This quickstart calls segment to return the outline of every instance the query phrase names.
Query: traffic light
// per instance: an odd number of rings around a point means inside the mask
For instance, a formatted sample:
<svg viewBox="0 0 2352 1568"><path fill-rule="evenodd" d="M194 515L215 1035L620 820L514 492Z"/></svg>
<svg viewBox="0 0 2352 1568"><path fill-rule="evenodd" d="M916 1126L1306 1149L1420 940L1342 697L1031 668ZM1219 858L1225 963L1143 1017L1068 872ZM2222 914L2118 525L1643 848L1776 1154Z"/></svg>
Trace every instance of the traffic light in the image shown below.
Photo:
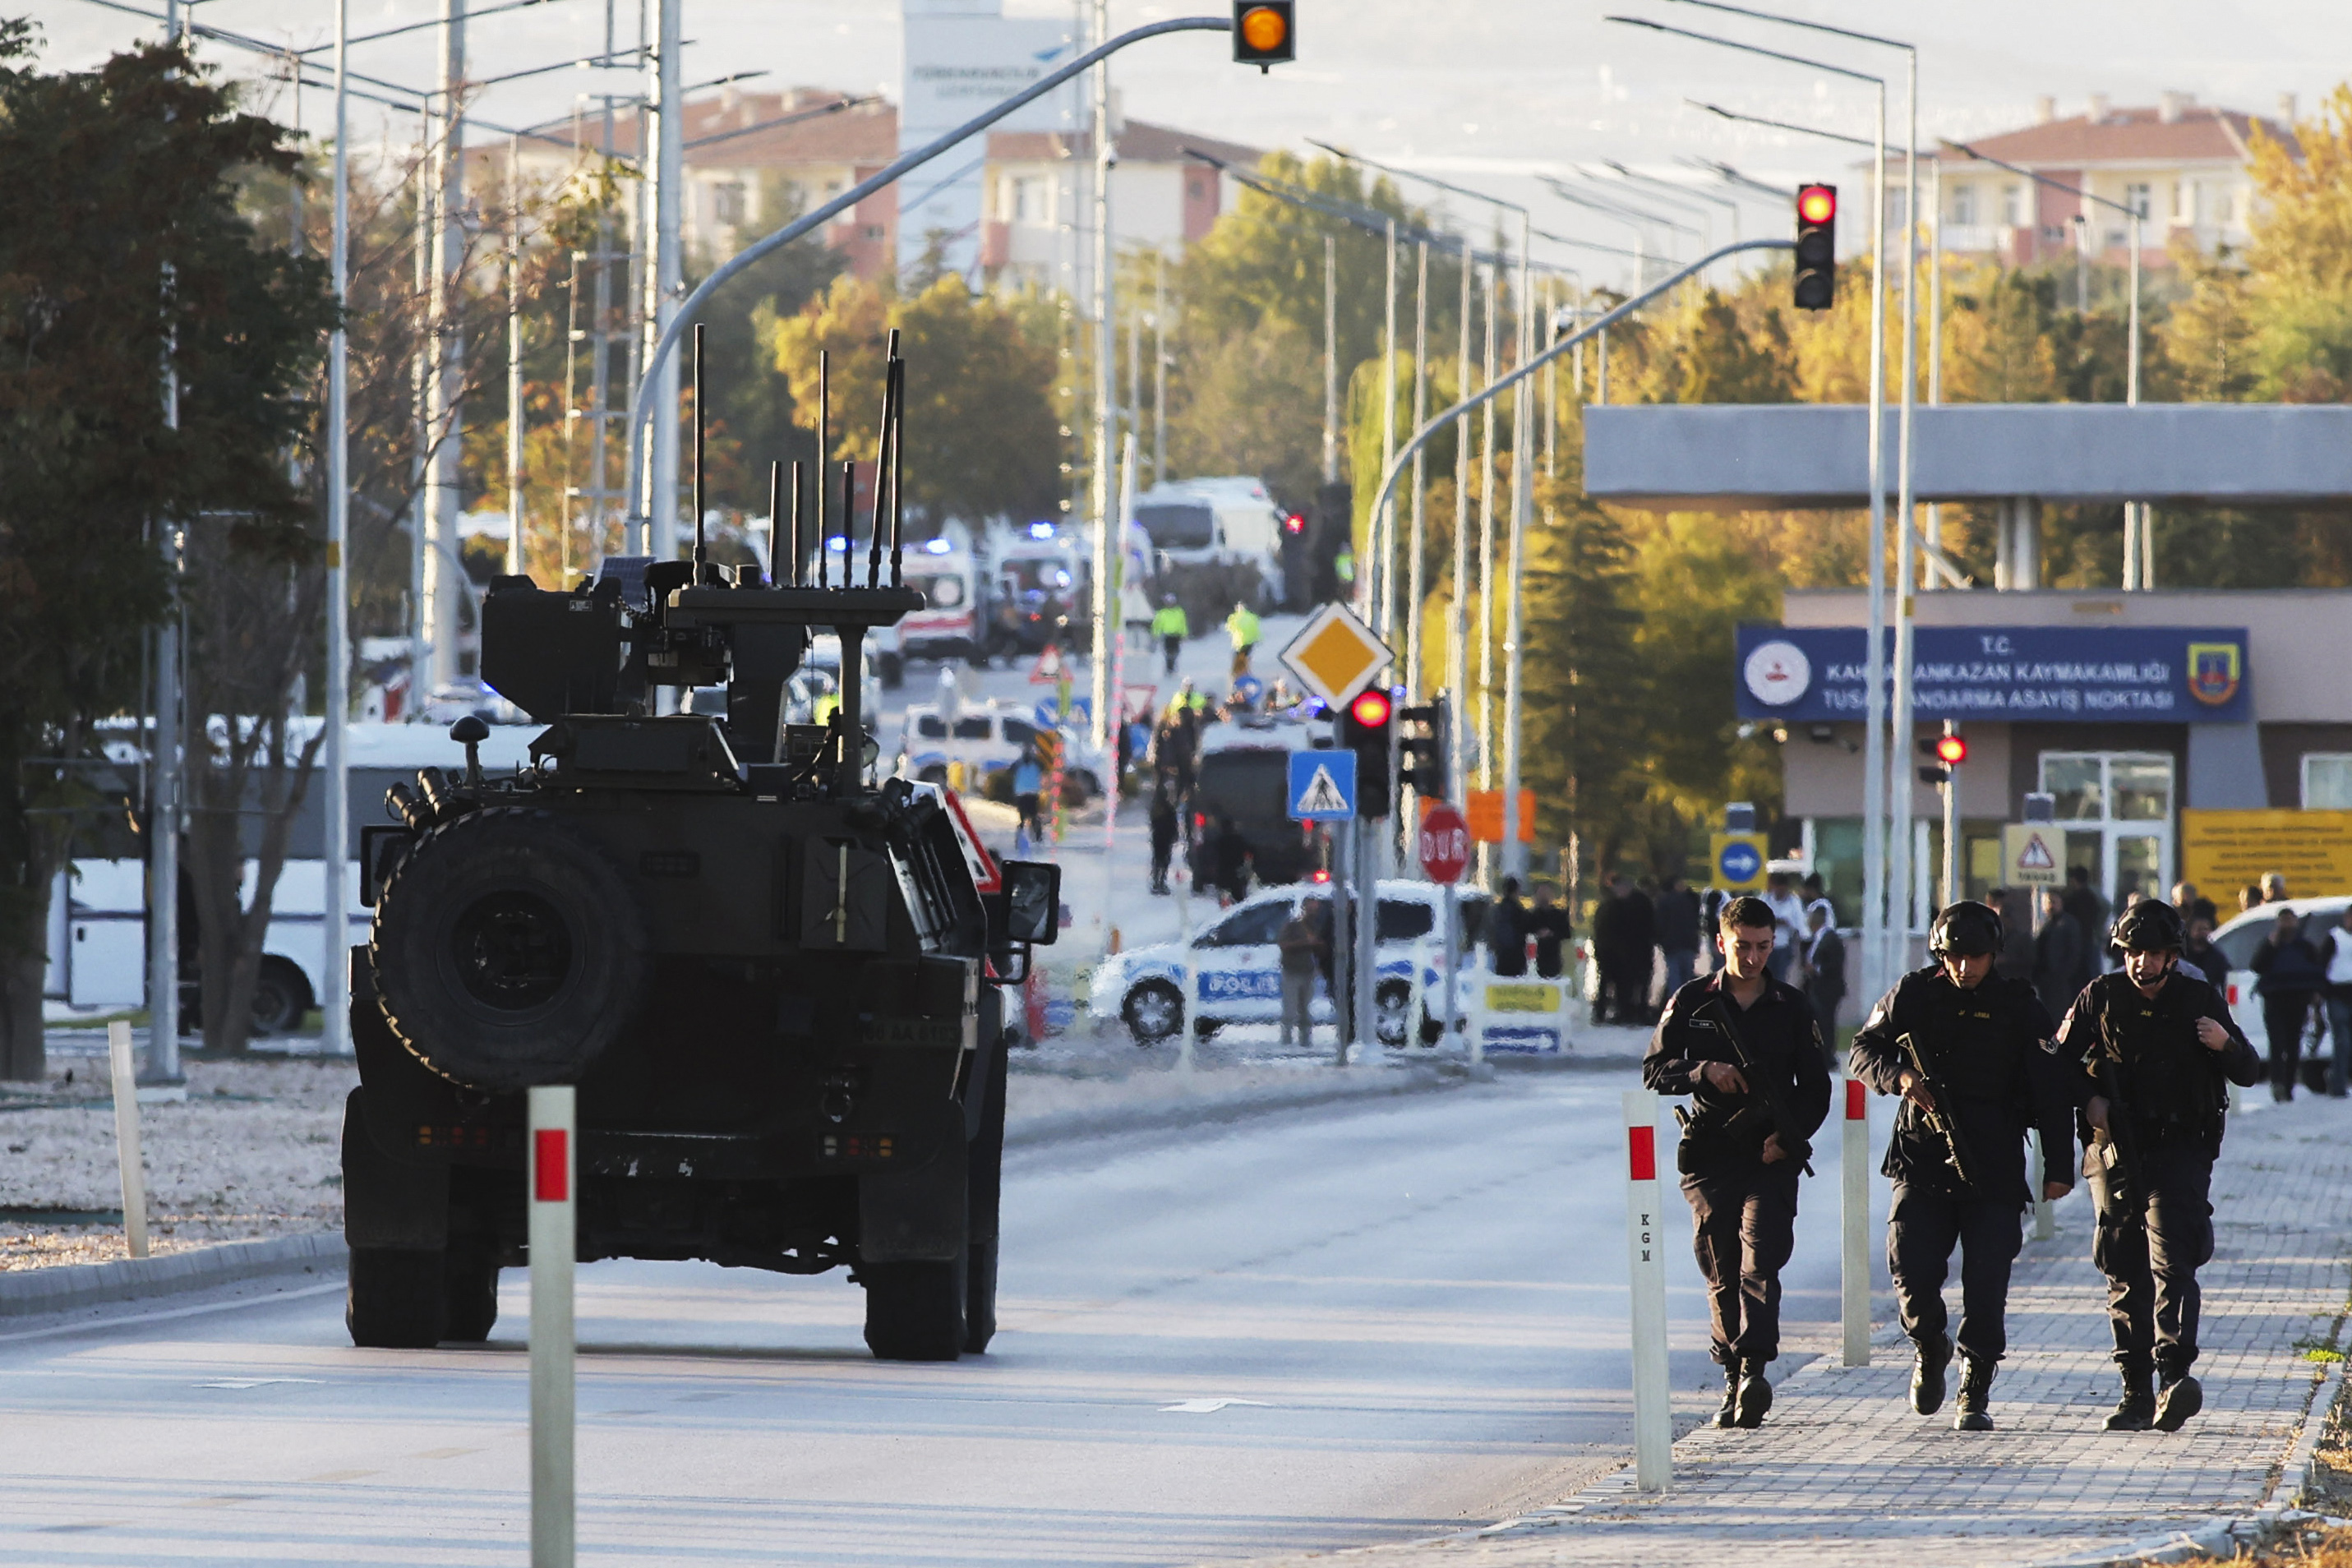
<svg viewBox="0 0 2352 1568"><path fill-rule="evenodd" d="M1392 698L1387 690L1373 686L1358 694L1335 718L1335 737L1340 746L1355 752L1358 797L1356 816L1360 818L1383 818L1391 814L1391 738L1395 710Z"/></svg>
<svg viewBox="0 0 2352 1568"><path fill-rule="evenodd" d="M1234 59L1238 63L1258 65L1263 72L1275 63L1288 63L1295 59L1295 23L1293 0L1235 0L1234 10Z"/></svg>
<svg viewBox="0 0 2352 1568"><path fill-rule="evenodd" d="M1797 195L1797 223L1793 301L1797 309L1825 311L1832 306L1835 292L1837 192L1833 185L1812 184L1801 186Z"/></svg>
<svg viewBox="0 0 2352 1568"><path fill-rule="evenodd" d="M1940 736L1922 739L1916 742L1921 754L1935 759L1932 763L1920 766L1917 771L1921 782L1940 785L1950 782L1955 769L1968 759L1968 741L1960 734L1948 733Z"/></svg>
<svg viewBox="0 0 2352 1568"><path fill-rule="evenodd" d="M1396 745L1400 757L1400 778L1423 799L1444 799L1448 784L1445 748L1446 722L1445 700L1442 692L1427 705L1397 709L1395 718L1401 724L1420 727L1420 733L1401 735Z"/></svg>

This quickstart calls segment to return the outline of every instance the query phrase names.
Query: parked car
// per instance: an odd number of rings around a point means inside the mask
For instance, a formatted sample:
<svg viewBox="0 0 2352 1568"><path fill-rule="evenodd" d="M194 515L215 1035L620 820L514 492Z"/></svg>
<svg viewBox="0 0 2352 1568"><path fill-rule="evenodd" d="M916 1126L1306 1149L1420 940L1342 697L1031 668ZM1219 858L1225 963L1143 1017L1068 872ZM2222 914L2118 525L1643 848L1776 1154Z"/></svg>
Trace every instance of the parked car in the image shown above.
<svg viewBox="0 0 2352 1568"><path fill-rule="evenodd" d="M2230 963L2227 976L2209 976L2222 988L2235 1020L2248 1038L2267 1059L2270 1049L2261 997L2254 989L2259 977L2250 967L2256 947L2271 934L2279 904L2267 904L2232 917L2216 931L2212 939ZM2306 1084L2315 1091L2324 1086L2327 1063L2339 1042L2327 1041L2324 1008L2315 1007L2305 1026L2301 1068ZM2323 938L2326 930L2338 922L2352 897L2337 895L2285 900L2283 906L2294 909L2303 920L2305 935Z"/></svg>
<svg viewBox="0 0 2352 1568"><path fill-rule="evenodd" d="M1317 883L1265 889L1231 908L1187 940L1139 947L1108 958L1094 973L1089 1007L1096 1019L1125 1023L1138 1046L1148 1047L1174 1037L1188 1022L1203 1037L1228 1024L1279 1024L1280 967L1276 938L1302 901L1328 901L1328 885ZM1407 1039L1417 957L1423 964L1418 982L1426 998L1418 1021L1421 1043L1433 1044L1444 1032L1427 1009L1444 981L1443 888L1428 882L1397 879L1377 882L1375 1004L1377 1037L1385 1047L1402 1047ZM1461 899L1461 928L1465 950L1485 912L1486 894L1471 890ZM1336 1016L1330 999L1319 995L1310 1009L1315 1023L1330 1024Z"/></svg>
<svg viewBox="0 0 2352 1568"><path fill-rule="evenodd" d="M991 699L948 707L939 703L909 704L905 710L895 773L918 782L943 784L949 782L949 764L961 762L974 777L1011 769L1040 731L1034 709L1010 699ZM1065 772L1091 798L1104 788L1099 754L1084 737L1063 726Z"/></svg>

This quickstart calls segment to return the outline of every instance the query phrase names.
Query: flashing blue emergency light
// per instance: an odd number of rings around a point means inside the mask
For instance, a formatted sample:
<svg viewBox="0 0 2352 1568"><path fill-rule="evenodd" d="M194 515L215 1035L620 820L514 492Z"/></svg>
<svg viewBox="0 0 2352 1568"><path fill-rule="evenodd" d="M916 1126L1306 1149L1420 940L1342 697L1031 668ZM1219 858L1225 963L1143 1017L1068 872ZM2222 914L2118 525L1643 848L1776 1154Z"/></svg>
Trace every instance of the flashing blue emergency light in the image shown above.
<svg viewBox="0 0 2352 1568"><path fill-rule="evenodd" d="M926 552L933 554L943 554L950 552L952 547L950 541L942 537L936 537L926 542L922 547Z"/></svg>
<svg viewBox="0 0 2352 1568"><path fill-rule="evenodd" d="M826 541L826 547L828 551L838 552L846 551L849 542L845 536L834 536Z"/></svg>
<svg viewBox="0 0 2352 1568"><path fill-rule="evenodd" d="M1055 527L1051 521L1036 521L1028 525L1028 533L1033 539L1048 540L1055 536Z"/></svg>

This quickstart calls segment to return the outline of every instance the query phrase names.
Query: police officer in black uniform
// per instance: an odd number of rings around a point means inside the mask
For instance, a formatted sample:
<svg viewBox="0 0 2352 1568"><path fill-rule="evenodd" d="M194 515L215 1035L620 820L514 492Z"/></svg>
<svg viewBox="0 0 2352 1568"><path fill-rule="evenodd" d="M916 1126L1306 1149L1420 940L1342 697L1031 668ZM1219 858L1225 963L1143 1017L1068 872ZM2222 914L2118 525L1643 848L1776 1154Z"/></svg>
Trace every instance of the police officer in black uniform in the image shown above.
<svg viewBox="0 0 2352 1568"><path fill-rule="evenodd" d="M2202 1407L2202 1388L2193 1374L2200 1298L2195 1272L2214 1249L2209 1179L2222 1141L2230 1082L2250 1088L2263 1068L2215 986L2176 970L2184 938L2180 914L2170 904L2142 899L2116 920L2112 939L2125 952L2124 969L2095 978L2077 997L2058 1030L2063 1060L2083 1064L2074 1085L2087 1151L2084 1166L2098 1215L2093 1257L2109 1283L2109 1313L2124 1391L2105 1429L2176 1431Z"/></svg>
<svg viewBox="0 0 2352 1568"><path fill-rule="evenodd" d="M1828 1113L1831 1090L1820 1028L1802 992L1769 973L1776 921L1768 904L1742 896L1724 906L1717 939L1725 966L1680 987L1669 1000L1643 1061L1643 1082L1656 1092L1692 1098L1677 1154L1683 1190L1694 1210L1696 1258L1709 1286L1713 1358L1725 1368L1726 1388L1717 1426L1757 1427L1772 1402L1764 1367L1778 1356L1780 1274L1792 1251L1800 1173L1806 1168L1812 1136Z"/></svg>
<svg viewBox="0 0 2352 1568"><path fill-rule="evenodd" d="M2021 1215L2032 1201L2023 1142L2029 1126L2042 1130L2042 1194L2053 1201L2072 1188L2073 1100L2063 1065L2050 1048L2053 1025L2030 982L1992 973L2002 942L2001 917L1986 904L1962 900L1939 912L1930 931L1931 965L1906 974L1876 1005L1853 1042L1848 1070L1878 1092L1903 1096L1881 1172L1895 1183L1886 1247L1903 1328L1917 1348L1910 1397L1917 1414L1933 1415L1942 1405L1954 1344L1942 1294L1955 1245L1960 1247L1963 1307L1957 1344L1964 1362L1955 1427L1964 1431L1990 1431L1989 1391L2005 1348L2005 1298L2021 1239Z"/></svg>

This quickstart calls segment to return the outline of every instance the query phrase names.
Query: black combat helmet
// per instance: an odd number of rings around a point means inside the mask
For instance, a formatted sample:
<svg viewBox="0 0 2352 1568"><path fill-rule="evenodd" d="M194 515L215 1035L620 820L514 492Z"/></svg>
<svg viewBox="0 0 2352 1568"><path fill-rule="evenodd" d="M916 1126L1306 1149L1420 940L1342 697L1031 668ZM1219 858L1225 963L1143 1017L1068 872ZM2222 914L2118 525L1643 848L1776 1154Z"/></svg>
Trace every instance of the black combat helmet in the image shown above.
<svg viewBox="0 0 2352 1568"><path fill-rule="evenodd" d="M2173 904L2145 897L2125 910L2115 923L2112 934L2113 944L2126 952L2179 952L2186 946L2182 918Z"/></svg>
<svg viewBox="0 0 2352 1568"><path fill-rule="evenodd" d="M2003 929L2000 915L1986 904L1972 900L1952 903L1938 913L1930 930L1929 952L1936 956L1992 955L2000 950Z"/></svg>

